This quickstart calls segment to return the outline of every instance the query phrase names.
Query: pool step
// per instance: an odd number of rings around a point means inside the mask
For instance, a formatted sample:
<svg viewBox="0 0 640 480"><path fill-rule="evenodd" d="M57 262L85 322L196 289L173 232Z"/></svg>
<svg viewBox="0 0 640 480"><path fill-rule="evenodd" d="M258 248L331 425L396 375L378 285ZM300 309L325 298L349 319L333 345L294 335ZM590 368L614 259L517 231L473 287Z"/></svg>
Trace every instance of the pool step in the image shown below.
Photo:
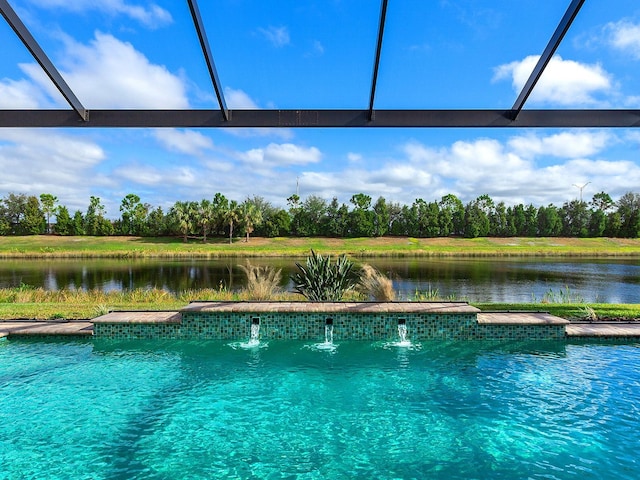
<svg viewBox="0 0 640 480"><path fill-rule="evenodd" d="M11 336L89 336L93 334L93 324L88 321L46 321L24 320L22 321L0 321L0 337Z"/></svg>
<svg viewBox="0 0 640 480"><path fill-rule="evenodd" d="M172 311L115 311L93 319L92 323L97 324L101 323L108 324L112 323L127 324L180 324L182 320L182 316L180 312Z"/></svg>
<svg viewBox="0 0 640 480"><path fill-rule="evenodd" d="M478 324L483 325L567 325L571 322L563 318L557 317L545 312L526 312L484 312L477 315Z"/></svg>
<svg viewBox="0 0 640 480"><path fill-rule="evenodd" d="M613 322L609 323L599 322L593 322L591 323L573 323L566 326L566 334L568 338L606 338L610 339L625 338L640 338L640 322Z"/></svg>

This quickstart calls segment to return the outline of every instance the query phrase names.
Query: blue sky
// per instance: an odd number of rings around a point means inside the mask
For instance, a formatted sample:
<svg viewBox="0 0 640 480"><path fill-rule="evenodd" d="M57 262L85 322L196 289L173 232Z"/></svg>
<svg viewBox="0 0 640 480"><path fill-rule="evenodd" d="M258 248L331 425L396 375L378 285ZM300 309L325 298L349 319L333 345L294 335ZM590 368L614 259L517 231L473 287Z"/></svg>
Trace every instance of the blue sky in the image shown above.
<svg viewBox="0 0 640 480"><path fill-rule="evenodd" d="M91 195L100 196L111 218L116 218L122 197L133 192L150 205L168 208L177 200L201 200L219 192L239 201L255 194L283 207L298 183L300 196L317 195L346 202L357 192L409 204L418 197L430 201L452 192L466 202L484 193L506 203L561 204L580 195L576 185L584 185L584 199L604 190L616 199L628 191L640 192L640 129L396 129L82 129L0 129L0 195L53 193L72 210L86 210ZM286 1L200 0L200 8L229 108L368 108L380 3L376 0L292 0ZM510 0L389 0L375 108L510 108L570 1ZM185 0L9 0L86 108L218 108ZM527 108L640 108L640 3L630 0L587 1L528 102ZM0 108L66 108L67 104L5 22L0 21Z"/></svg>

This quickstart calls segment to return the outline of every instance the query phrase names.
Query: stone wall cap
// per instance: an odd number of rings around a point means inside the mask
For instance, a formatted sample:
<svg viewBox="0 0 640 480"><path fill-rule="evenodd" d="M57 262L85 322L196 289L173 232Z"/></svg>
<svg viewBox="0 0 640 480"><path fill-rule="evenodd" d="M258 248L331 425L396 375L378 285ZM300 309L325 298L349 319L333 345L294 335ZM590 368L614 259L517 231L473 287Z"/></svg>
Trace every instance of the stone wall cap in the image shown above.
<svg viewBox="0 0 640 480"><path fill-rule="evenodd" d="M424 313L458 314L463 313L475 314L481 311L477 308L472 306L465 302L250 302L220 302L195 301L179 311L184 312L211 312L227 313L231 312L248 313L350 313L358 314L395 313L411 313L415 314Z"/></svg>

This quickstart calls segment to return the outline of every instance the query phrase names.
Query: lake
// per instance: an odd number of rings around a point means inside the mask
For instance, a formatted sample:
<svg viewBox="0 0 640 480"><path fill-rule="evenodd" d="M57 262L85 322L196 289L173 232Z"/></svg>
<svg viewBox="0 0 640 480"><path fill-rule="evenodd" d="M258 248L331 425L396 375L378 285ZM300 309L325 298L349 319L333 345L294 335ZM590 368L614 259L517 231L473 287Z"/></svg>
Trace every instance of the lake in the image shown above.
<svg viewBox="0 0 640 480"><path fill-rule="evenodd" d="M566 295L589 302L616 303L640 303L640 258L510 258L370 258L365 261L392 278L400 299L410 299L418 291L437 290L441 297L459 300L512 303L540 301L545 294ZM241 290L244 285L244 274L237 265L246 261L242 258L212 259L148 259L126 260L103 259L61 260L0 260L0 288L17 287L23 284L53 290L65 288L115 290L158 288L173 292L189 289L226 287L231 290ZM250 261L257 265L271 265L282 270L282 287L288 291L293 287L288 277L296 270L295 261L304 262L299 258L257 258Z"/></svg>

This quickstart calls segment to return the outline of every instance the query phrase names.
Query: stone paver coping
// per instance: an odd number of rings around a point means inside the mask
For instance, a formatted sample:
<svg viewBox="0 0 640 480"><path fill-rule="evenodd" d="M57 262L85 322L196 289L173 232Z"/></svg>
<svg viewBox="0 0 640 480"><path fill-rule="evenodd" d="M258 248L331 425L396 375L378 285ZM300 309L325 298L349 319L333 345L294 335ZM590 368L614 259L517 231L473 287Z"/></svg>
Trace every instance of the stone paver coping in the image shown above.
<svg viewBox="0 0 640 480"><path fill-rule="evenodd" d="M640 337L640 322L634 323L605 323L596 322L592 323L580 323L567 325L566 330L567 337Z"/></svg>
<svg viewBox="0 0 640 480"><path fill-rule="evenodd" d="M23 321L0 321L0 337L15 335L27 335L40 336L44 335L63 336L77 336L92 335L93 331L93 326L91 322L85 321L49 321L32 321L27 320Z"/></svg>
<svg viewBox="0 0 640 480"><path fill-rule="evenodd" d="M203 312L226 313L230 312L265 313L359 313L365 314L388 313L441 313L445 314L478 313L479 309L464 302L386 302L382 303L364 302L205 302L200 301L191 303L184 308L180 312Z"/></svg>
<svg viewBox="0 0 640 480"><path fill-rule="evenodd" d="M541 312L484 312L477 315L478 324L483 325L566 325L570 323L568 320L557 317L547 313Z"/></svg>
<svg viewBox="0 0 640 480"><path fill-rule="evenodd" d="M171 311L123 311L119 312L113 312L97 317L92 320L93 323L105 323L144 324L177 324L181 323L181 315L179 312Z"/></svg>

